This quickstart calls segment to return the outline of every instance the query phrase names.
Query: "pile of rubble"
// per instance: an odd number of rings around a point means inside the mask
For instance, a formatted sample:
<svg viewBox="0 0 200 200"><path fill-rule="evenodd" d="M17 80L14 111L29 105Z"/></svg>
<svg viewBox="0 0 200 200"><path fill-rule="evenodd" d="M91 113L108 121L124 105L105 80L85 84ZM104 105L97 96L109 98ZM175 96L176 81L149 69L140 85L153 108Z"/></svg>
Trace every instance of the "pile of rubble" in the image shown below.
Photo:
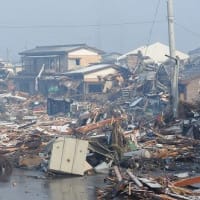
<svg viewBox="0 0 200 200"><path fill-rule="evenodd" d="M195 200L200 199L199 194L200 196L200 190L195 189L195 183L199 183L200 177L196 177L192 178L178 180L177 176L183 174L179 174L176 176L164 176L142 175L138 176L134 175L131 170L121 171L117 166L113 166L109 176L105 178L106 186L102 189L98 188L96 189L97 193L97 199L130 199L147 200L145 199L154 200L175 200L179 199L186 200L190 200L194 199ZM192 188L185 188L190 186Z"/></svg>
<svg viewBox="0 0 200 200"><path fill-rule="evenodd" d="M105 178L105 182L106 186L103 188L98 188L97 193L98 199L166 199L199 199L200 190L199 189L200 177L198 177L200 170L199 164L200 162L200 152L199 154L200 141L180 135L181 129L177 125L173 127L162 129L162 134L152 130L149 130L140 134L138 134L136 130L134 134L138 136L133 137L134 146L132 145L132 151L124 152L119 162L115 162L114 166L109 169L109 176ZM192 176L193 178L185 179ZM131 138L131 135L127 136Z"/></svg>
<svg viewBox="0 0 200 200"><path fill-rule="evenodd" d="M182 119L169 123L170 113L166 112L159 115L149 115L148 107L143 98L138 98L131 102L118 100L102 104L92 101L72 101L69 99L46 99L40 95L30 97L25 93L4 93L0 95L1 108L0 129L0 151L10 162L15 167L41 170L48 176L53 176L69 174L81 175L98 173L111 174L106 180L107 187L97 190L99 199L110 199L116 197L142 199L197 199L198 191L189 190L177 184L178 177L197 177L200 172L200 153L199 126L200 116L197 104L184 106L180 110ZM199 188L193 183L200 183L198 177L185 185ZM141 110L142 107L146 108Z"/></svg>
<svg viewBox="0 0 200 200"><path fill-rule="evenodd" d="M199 199L199 191L200 176L199 178L200 169L199 165L200 161L200 142L199 137L200 133L199 124L200 119L198 101L193 105L188 104L180 112L183 118L180 120L166 124L163 119L159 119L159 124L156 119L154 124L150 123L150 122L138 129L138 127L131 131L127 131L123 132L125 138L129 138L129 149L124 152L119 162L115 162L113 167L110 168L109 172L109 176L105 178L105 182L106 186L103 188L97 188L97 193L98 199L168 199L172 200L177 199Z"/></svg>

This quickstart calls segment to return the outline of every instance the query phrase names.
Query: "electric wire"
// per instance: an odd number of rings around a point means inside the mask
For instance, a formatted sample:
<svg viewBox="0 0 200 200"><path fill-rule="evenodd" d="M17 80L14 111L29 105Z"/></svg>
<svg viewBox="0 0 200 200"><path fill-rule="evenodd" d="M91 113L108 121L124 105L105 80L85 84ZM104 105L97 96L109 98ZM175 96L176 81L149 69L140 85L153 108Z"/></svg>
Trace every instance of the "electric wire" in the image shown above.
<svg viewBox="0 0 200 200"><path fill-rule="evenodd" d="M156 21L159 9L161 1L162 0L158 0L155 12L152 24L150 30L148 39L147 43L146 47L147 45L145 52L145 56L146 56L148 49L149 44L150 46L150 42L152 37L153 31Z"/></svg>
<svg viewBox="0 0 200 200"><path fill-rule="evenodd" d="M200 38L200 33L194 32L196 31L193 31L184 25L181 24L176 22L175 20L175 25L180 28L184 30L189 33L190 33L196 37Z"/></svg>
<svg viewBox="0 0 200 200"><path fill-rule="evenodd" d="M164 21L165 20L161 20L157 21L142 21L131 22L117 23L99 24L86 24L80 25L82 24L76 25L64 25L66 24L60 25L27 25L10 25L0 24L0 29L41 29L58 28L76 28L99 27L115 26L128 25L140 25L151 24L153 22L154 24L157 23L163 23Z"/></svg>

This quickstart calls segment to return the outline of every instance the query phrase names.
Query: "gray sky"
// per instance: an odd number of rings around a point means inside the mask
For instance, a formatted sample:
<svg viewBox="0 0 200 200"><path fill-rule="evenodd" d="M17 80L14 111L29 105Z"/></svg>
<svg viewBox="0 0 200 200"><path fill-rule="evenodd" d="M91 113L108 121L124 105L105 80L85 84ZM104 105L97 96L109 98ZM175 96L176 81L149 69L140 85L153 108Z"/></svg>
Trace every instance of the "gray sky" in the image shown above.
<svg viewBox="0 0 200 200"><path fill-rule="evenodd" d="M142 45L159 41L168 45L167 9L167 0L160 0L160 4L158 10L155 24L153 25L159 0L68 0L0 0L1 5L0 18L0 57L6 58L8 57L12 60L19 60L18 53L26 49L32 48L38 45L52 45L61 44L84 43L101 49L108 52L116 52L125 53ZM200 14L199 10L200 4L200 0L174 0L174 9L176 24L175 28L176 34L176 48L185 52L200 47Z"/></svg>

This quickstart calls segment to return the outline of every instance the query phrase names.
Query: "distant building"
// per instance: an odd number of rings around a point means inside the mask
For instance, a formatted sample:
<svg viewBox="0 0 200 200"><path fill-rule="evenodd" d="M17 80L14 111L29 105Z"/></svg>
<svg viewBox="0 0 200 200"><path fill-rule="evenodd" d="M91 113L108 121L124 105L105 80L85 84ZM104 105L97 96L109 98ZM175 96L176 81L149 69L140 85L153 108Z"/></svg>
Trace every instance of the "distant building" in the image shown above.
<svg viewBox="0 0 200 200"><path fill-rule="evenodd" d="M120 55L121 57L121 54L116 52L111 52L113 53L104 54L102 58L102 62L105 63L110 63L115 64L117 61L117 59Z"/></svg>
<svg viewBox="0 0 200 200"><path fill-rule="evenodd" d="M94 63L100 63L102 59L104 52L98 49L88 46L85 44L75 44L71 45L67 45L45 46L39 46L33 49L27 50L20 53L22 62L22 66L23 70L15 77L16 89L33 94L37 91L38 85L38 81L42 75L47 80L46 83L44 81L43 84L47 84L46 88L48 88L49 82L48 76L58 76L63 73L75 70L82 67L86 67Z"/></svg>
<svg viewBox="0 0 200 200"><path fill-rule="evenodd" d="M190 57L188 65L188 67L190 67L194 68L195 67L200 68L200 48L196 48L198 49L195 49L189 52Z"/></svg>
<svg viewBox="0 0 200 200"><path fill-rule="evenodd" d="M200 71L195 75L194 73L193 76L189 76L185 77L179 81L179 88L180 100L181 100L189 102L193 102L197 100L200 100Z"/></svg>
<svg viewBox="0 0 200 200"><path fill-rule="evenodd" d="M190 57L190 58L187 64L185 64L183 69L180 70L179 76L179 85L180 99L185 101L190 102L197 100L197 99L200 100L200 49L197 49L190 52L189 51Z"/></svg>
<svg viewBox="0 0 200 200"><path fill-rule="evenodd" d="M129 52L119 57L118 58L118 62L126 65L131 68L134 68L135 64L136 66L138 62L150 63L163 64L168 61L168 57L164 56L166 55L169 55L169 48L168 46L158 42L148 46L143 46ZM176 56L178 56L182 63L188 60L189 57L190 56L180 51L176 51Z"/></svg>
<svg viewBox="0 0 200 200"><path fill-rule="evenodd" d="M39 73L40 70L43 64L45 65L45 71L48 72L57 72L55 73L70 71L70 70L74 70L80 67L85 67L91 64L101 62L103 51L97 49L92 47L90 47L85 44L74 44L72 45L67 45L45 46L37 46L36 48L24 51L20 53L22 61L22 64L24 68L27 72Z"/></svg>
<svg viewBox="0 0 200 200"><path fill-rule="evenodd" d="M189 51L189 55L192 57L199 57L200 55L200 48L199 48Z"/></svg>

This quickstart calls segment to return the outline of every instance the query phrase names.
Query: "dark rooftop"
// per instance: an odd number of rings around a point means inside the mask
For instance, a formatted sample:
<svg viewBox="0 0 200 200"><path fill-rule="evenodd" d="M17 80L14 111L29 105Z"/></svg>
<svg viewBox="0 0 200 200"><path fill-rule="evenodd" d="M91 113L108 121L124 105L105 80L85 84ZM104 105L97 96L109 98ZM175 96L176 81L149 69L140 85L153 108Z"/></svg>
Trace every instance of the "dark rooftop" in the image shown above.
<svg viewBox="0 0 200 200"><path fill-rule="evenodd" d="M50 54L57 53L57 54L69 52L83 48L90 50L92 50L98 53L99 53L103 54L104 52L100 50L93 47L90 47L85 44L70 44L68 45L60 45L44 46L37 46L34 48L29 50L25 50L25 51L18 53L21 55L31 55L46 54Z"/></svg>

